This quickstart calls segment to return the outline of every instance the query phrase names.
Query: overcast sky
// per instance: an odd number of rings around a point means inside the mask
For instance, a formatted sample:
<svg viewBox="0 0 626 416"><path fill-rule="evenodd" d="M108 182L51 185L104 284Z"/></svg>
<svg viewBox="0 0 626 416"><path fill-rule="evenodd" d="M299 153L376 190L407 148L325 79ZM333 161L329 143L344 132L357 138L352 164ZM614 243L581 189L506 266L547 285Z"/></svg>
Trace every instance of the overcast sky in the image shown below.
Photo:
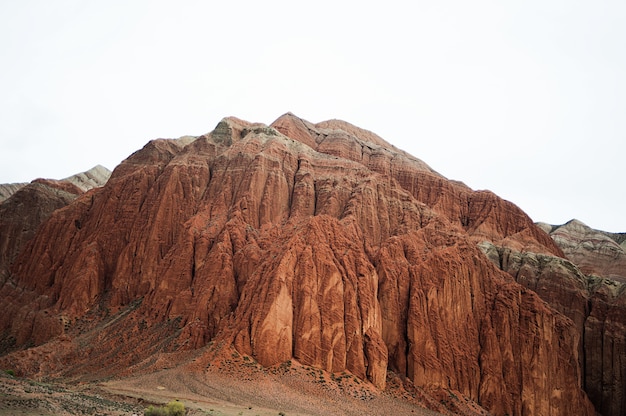
<svg viewBox="0 0 626 416"><path fill-rule="evenodd" d="M207 134L225 115L268 124L289 110L313 123L336 117L372 131L419 158L450 179L461 180L474 189L488 189L520 206L536 221L561 224L575 217L594 228L625 233L626 191L623 172L626 149L626 1L515 1L314 1L174 1L0 0L0 183L29 181L38 177L63 178L101 164L111 169L152 138Z"/></svg>

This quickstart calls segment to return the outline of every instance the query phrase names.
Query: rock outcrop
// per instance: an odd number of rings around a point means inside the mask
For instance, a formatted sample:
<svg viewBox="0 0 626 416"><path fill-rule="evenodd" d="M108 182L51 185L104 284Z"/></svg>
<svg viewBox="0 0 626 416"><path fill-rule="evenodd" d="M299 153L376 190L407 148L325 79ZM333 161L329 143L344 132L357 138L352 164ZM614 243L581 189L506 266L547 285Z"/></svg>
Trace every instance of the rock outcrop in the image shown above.
<svg viewBox="0 0 626 416"><path fill-rule="evenodd" d="M17 255L28 241L33 237L38 227L55 211L69 204L79 195L95 187L104 186L111 172L101 166L97 166L87 171L62 180L38 179L18 187L9 186L4 189L16 189L8 198L0 203L0 281L5 279L10 266Z"/></svg>
<svg viewBox="0 0 626 416"><path fill-rule="evenodd" d="M8 184L0 184L0 203L1 203L7 199L16 192L20 189L27 185L27 183L10 183Z"/></svg>
<svg viewBox="0 0 626 416"><path fill-rule="evenodd" d="M516 251L509 248L499 247L484 241L480 246L493 263L513 276L517 282L532 290L554 308L572 320L583 341L580 346L580 366L583 371L583 386L599 413L606 416L618 416L626 413L626 283L622 282L624 269L614 268L609 258L619 263L621 256L619 247L609 233L593 230L578 221L574 220L563 226L539 225L548 231L571 260L550 255ZM605 276L597 275L603 271Z"/></svg>
<svg viewBox="0 0 626 416"><path fill-rule="evenodd" d="M487 239L497 246L555 256L563 255L557 245L514 204L445 179L419 160L395 148L374 134L337 120L313 124L287 113L269 127L227 117L211 133L195 138L152 141L117 167L104 187L82 194L66 207L56 210L22 249L0 291L0 299L7 311L0 319L3 345L13 353L0 357L0 362L27 374L78 374L100 367L100 373L158 365L155 353L197 351L201 354L229 346L267 367L293 360L331 372L347 371L384 390L388 371L394 371L426 391L459 394L497 415L594 415L594 409L582 389L581 335L576 325L487 259L476 243ZM54 355L59 359L34 364L33 354Z"/></svg>
<svg viewBox="0 0 626 416"><path fill-rule="evenodd" d="M548 233L563 251L566 257L579 267L584 274L595 275L626 283L626 233L610 233L593 229L578 220L572 220L561 226L553 226L545 224L537 224Z"/></svg>
<svg viewBox="0 0 626 416"><path fill-rule="evenodd" d="M69 182L78 187L81 191L85 192L91 189L103 186L108 180L112 173L105 166L98 165L86 171L76 174L62 180L62 182Z"/></svg>
<svg viewBox="0 0 626 416"><path fill-rule="evenodd" d="M478 242L485 238L501 245L559 255L564 255L560 249L520 208L488 191L473 191L462 183L451 181L436 172L422 161L394 147L373 133L359 128L342 121L332 120L314 125L298 118L292 114L288 113L277 120L272 124L277 130L306 144L318 151L354 161L381 175L392 178L414 198L455 225L459 225Z"/></svg>

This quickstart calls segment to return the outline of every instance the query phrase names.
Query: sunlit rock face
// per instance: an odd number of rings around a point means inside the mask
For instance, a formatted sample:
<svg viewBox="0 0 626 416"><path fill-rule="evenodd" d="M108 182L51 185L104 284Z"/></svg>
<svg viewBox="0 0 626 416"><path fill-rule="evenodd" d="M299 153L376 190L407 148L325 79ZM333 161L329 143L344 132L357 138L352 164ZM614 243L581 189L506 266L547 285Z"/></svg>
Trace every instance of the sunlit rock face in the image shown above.
<svg viewBox="0 0 626 416"><path fill-rule="evenodd" d="M56 210L22 249L0 291L0 301L7 307L0 321L3 348L8 352L0 360L27 374L75 374L87 371L111 373L155 366L154 353L196 351L208 345L228 346L268 367L292 360L332 372L347 371L383 390L389 370L407 378L427 392L455 392L497 415L591 415L595 412L582 388L580 327L515 279L480 249L478 242L488 241L497 247L558 257L563 254L553 240L514 205L489 192L476 192L435 172L423 162L393 147L375 134L335 119L315 125L288 113L268 126L232 118L223 119L213 132L199 137L152 141L116 168L105 186L80 195L64 208ZM31 358L35 353L63 357L35 365Z"/></svg>

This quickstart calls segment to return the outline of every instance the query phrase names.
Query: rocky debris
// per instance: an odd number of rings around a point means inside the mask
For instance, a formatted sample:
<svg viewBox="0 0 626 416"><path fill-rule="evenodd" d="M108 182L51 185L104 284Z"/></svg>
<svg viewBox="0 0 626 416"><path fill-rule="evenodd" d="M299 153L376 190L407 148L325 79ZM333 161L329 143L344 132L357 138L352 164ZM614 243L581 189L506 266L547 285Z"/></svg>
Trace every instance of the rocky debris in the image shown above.
<svg viewBox="0 0 626 416"><path fill-rule="evenodd" d="M100 392L93 392L79 388L74 388L57 384L18 378L10 376L0 371L0 415L10 415L25 414L58 416L73 415L104 415L118 416L143 413L143 407L129 400L125 401L118 400Z"/></svg>
<svg viewBox="0 0 626 416"><path fill-rule="evenodd" d="M475 243L487 239L500 246L553 255L563 254L554 242L517 207L488 192L475 192L460 183L448 181L422 162L394 148L374 134L339 121L313 124L287 113L269 127L226 117L212 133L195 138L152 141L116 168L105 186L81 195L65 208L56 210L21 251L0 291L0 300L8 307L0 322L4 342L22 350L0 357L0 362L27 374L111 374L123 367L129 372L165 368L193 351L210 356L207 345L229 347L269 368L293 359L328 373L348 372L382 390L386 388L388 368L435 397L448 397L453 391L495 414L526 415L595 414L581 386L580 335L574 324L489 261ZM56 357L34 369L32 354Z"/></svg>

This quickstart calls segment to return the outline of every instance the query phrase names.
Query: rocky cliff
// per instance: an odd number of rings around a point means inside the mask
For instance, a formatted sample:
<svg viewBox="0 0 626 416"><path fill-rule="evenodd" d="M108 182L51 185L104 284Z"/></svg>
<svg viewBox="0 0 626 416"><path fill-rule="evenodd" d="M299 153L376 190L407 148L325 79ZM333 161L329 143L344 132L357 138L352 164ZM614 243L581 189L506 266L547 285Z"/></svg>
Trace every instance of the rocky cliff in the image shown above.
<svg viewBox="0 0 626 416"><path fill-rule="evenodd" d="M69 204L79 195L95 187L104 186L111 172L101 166L96 166L88 171L74 175L68 178L61 180L37 179L29 184L21 184L17 186L1 186L0 189L5 190L7 195L5 200L0 201L0 280L4 280L12 263L25 244L33 237L38 227L55 211Z"/></svg>
<svg viewBox="0 0 626 416"><path fill-rule="evenodd" d="M592 229L579 221L573 220L564 225L556 226L540 223L540 227L548 232L565 253L567 258L529 252L522 252L484 242L479 245L495 264L512 275L519 283L532 290L553 307L573 321L583 341L580 346L580 365L583 371L583 386L598 411L603 415L619 416L626 412L626 315L626 294L624 252L620 245L622 234L609 233Z"/></svg>
<svg viewBox="0 0 626 416"><path fill-rule="evenodd" d="M572 308L577 310L575 321L584 338L583 351L584 385L589 396L601 414L618 416L626 413L626 256L626 233L612 233L593 229L578 220L572 220L563 225L556 226L543 223L537 224L548 233L560 247L571 262L566 269L570 275L574 274L579 283L575 301L562 296L551 296L554 300L548 301L571 317ZM538 292L546 300L548 290Z"/></svg>
<svg viewBox="0 0 626 416"><path fill-rule="evenodd" d="M209 134L195 138L152 141L117 167L104 187L82 194L64 208L56 210L21 250L0 290L0 299L7 309L0 322L5 353L0 363L27 374L112 374L156 367L163 353L181 354L190 350L204 356L222 348L230 348L269 367L293 360L334 373L347 371L383 390L390 370L432 394L457 394L498 415L591 415L595 413L583 389L581 334L576 323L553 308L483 254L476 242L488 241L498 247L559 257L563 251L515 205L487 192L475 192L460 183L448 181L419 160L399 150L372 133L335 119L315 125L288 113L269 126L227 117ZM54 360L33 359L54 356Z"/></svg>

